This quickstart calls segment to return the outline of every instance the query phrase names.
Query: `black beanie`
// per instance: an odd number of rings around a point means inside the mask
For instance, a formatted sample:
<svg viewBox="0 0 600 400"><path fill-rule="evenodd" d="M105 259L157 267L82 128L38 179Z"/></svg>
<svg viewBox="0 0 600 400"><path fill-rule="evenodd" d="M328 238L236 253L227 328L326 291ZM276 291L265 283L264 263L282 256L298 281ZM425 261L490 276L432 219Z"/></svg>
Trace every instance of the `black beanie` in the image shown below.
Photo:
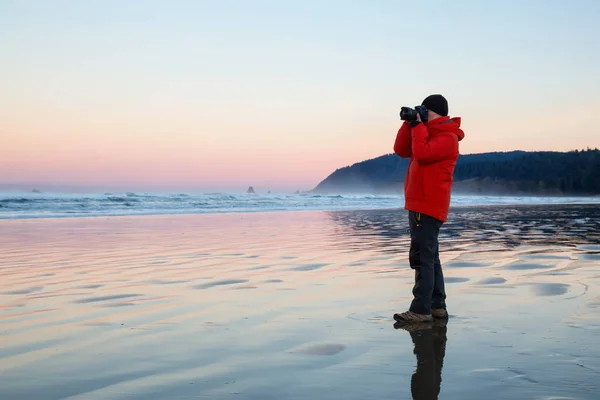
<svg viewBox="0 0 600 400"><path fill-rule="evenodd" d="M448 116L448 103L446 99L440 94L434 94L429 96L423 100L422 105L426 107L427 109L432 111L442 116Z"/></svg>

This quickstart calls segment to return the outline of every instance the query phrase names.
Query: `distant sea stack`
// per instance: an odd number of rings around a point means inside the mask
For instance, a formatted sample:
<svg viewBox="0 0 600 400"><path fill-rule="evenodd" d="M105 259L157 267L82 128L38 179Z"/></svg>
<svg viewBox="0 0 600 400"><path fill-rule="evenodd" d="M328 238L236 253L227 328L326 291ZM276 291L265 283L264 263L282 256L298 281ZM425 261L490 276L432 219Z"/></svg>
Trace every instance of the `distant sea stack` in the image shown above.
<svg viewBox="0 0 600 400"><path fill-rule="evenodd" d="M529 152L521 151L484 153L460 155L455 170L453 192L459 194L497 195L545 195L549 196L572 195L580 196L600 194L600 149L590 149L582 151L578 150L567 152ZM395 154L390 154L360 162L336 170L314 188L312 193L329 194L357 193L370 194L403 194L403 185L408 167L408 159L403 159Z"/></svg>
<svg viewBox="0 0 600 400"><path fill-rule="evenodd" d="M248 194L255 194L255 191L253 187L251 186L250 186L247 191Z"/></svg>

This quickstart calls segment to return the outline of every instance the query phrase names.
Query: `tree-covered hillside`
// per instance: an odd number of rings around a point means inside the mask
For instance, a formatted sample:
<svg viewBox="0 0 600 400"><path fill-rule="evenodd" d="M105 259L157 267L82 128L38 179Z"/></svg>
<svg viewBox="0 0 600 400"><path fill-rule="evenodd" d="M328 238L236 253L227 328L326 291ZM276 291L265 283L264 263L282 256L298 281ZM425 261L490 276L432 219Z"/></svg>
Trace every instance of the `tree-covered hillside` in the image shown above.
<svg viewBox="0 0 600 400"><path fill-rule="evenodd" d="M584 151L558 152L528 152L520 151L460 155L454 174L455 182L455 191L460 192L494 193L567 194L575 195L600 194L600 149L589 149ZM402 159L393 153L365 161L336 170L315 188L315 192L339 193L356 192L366 193L398 192L405 178L408 165L408 159Z"/></svg>

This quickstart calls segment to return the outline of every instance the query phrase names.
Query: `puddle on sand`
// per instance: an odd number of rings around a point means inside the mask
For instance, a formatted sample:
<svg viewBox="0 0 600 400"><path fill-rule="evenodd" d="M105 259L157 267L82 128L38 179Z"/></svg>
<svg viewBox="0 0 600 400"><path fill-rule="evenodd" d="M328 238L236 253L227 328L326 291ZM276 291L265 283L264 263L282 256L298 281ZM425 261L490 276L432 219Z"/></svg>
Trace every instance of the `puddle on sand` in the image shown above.
<svg viewBox="0 0 600 400"><path fill-rule="evenodd" d="M488 263L468 262L451 262L447 264L446 263L445 267L450 268L477 268L486 267L491 265L493 264Z"/></svg>
<svg viewBox="0 0 600 400"><path fill-rule="evenodd" d="M503 269L512 270L525 270L546 269L550 269L555 267L553 265L549 265L533 263L516 263L514 264L510 264L503 267L502 266Z"/></svg>
<svg viewBox="0 0 600 400"><path fill-rule="evenodd" d="M464 277L445 277L445 283L461 283L469 281L471 279Z"/></svg>
<svg viewBox="0 0 600 400"><path fill-rule="evenodd" d="M533 283L532 288L533 292L538 296L559 296L567 293L570 286L571 285L559 283Z"/></svg>
<svg viewBox="0 0 600 400"><path fill-rule="evenodd" d="M526 259L547 260L567 260L571 259L571 257L567 255L555 255L551 254L535 253L530 253L525 255L521 255L520 258Z"/></svg>
<svg viewBox="0 0 600 400"><path fill-rule="evenodd" d="M488 278L485 278L477 282L477 284L484 285L494 285L503 284L507 282L508 281L504 278L500 277L492 277Z"/></svg>
<svg viewBox="0 0 600 400"><path fill-rule="evenodd" d="M593 261L600 261L600 253L585 253L587 254L582 254L580 257L581 259Z"/></svg>
<svg viewBox="0 0 600 400"><path fill-rule="evenodd" d="M292 353L310 355L314 355L329 356L337 354L345 350L346 346L339 344L321 344L317 345L313 345L300 348L290 352Z"/></svg>

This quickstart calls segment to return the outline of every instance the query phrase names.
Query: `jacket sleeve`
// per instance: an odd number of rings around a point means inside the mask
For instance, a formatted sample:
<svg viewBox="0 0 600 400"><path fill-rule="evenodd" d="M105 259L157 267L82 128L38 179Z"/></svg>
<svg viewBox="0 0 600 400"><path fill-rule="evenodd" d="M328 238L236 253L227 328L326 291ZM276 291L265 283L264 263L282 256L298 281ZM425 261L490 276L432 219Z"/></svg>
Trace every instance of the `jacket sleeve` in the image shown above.
<svg viewBox="0 0 600 400"><path fill-rule="evenodd" d="M433 138L431 138L427 129L423 124L420 124L412 128L412 155L415 160L422 164L433 163L453 156L458 150L458 139L453 135L443 134L437 135Z"/></svg>
<svg viewBox="0 0 600 400"><path fill-rule="evenodd" d="M404 122L401 126L396 136L394 147L394 153L403 158L408 158L412 156L411 145L411 128L410 123Z"/></svg>

